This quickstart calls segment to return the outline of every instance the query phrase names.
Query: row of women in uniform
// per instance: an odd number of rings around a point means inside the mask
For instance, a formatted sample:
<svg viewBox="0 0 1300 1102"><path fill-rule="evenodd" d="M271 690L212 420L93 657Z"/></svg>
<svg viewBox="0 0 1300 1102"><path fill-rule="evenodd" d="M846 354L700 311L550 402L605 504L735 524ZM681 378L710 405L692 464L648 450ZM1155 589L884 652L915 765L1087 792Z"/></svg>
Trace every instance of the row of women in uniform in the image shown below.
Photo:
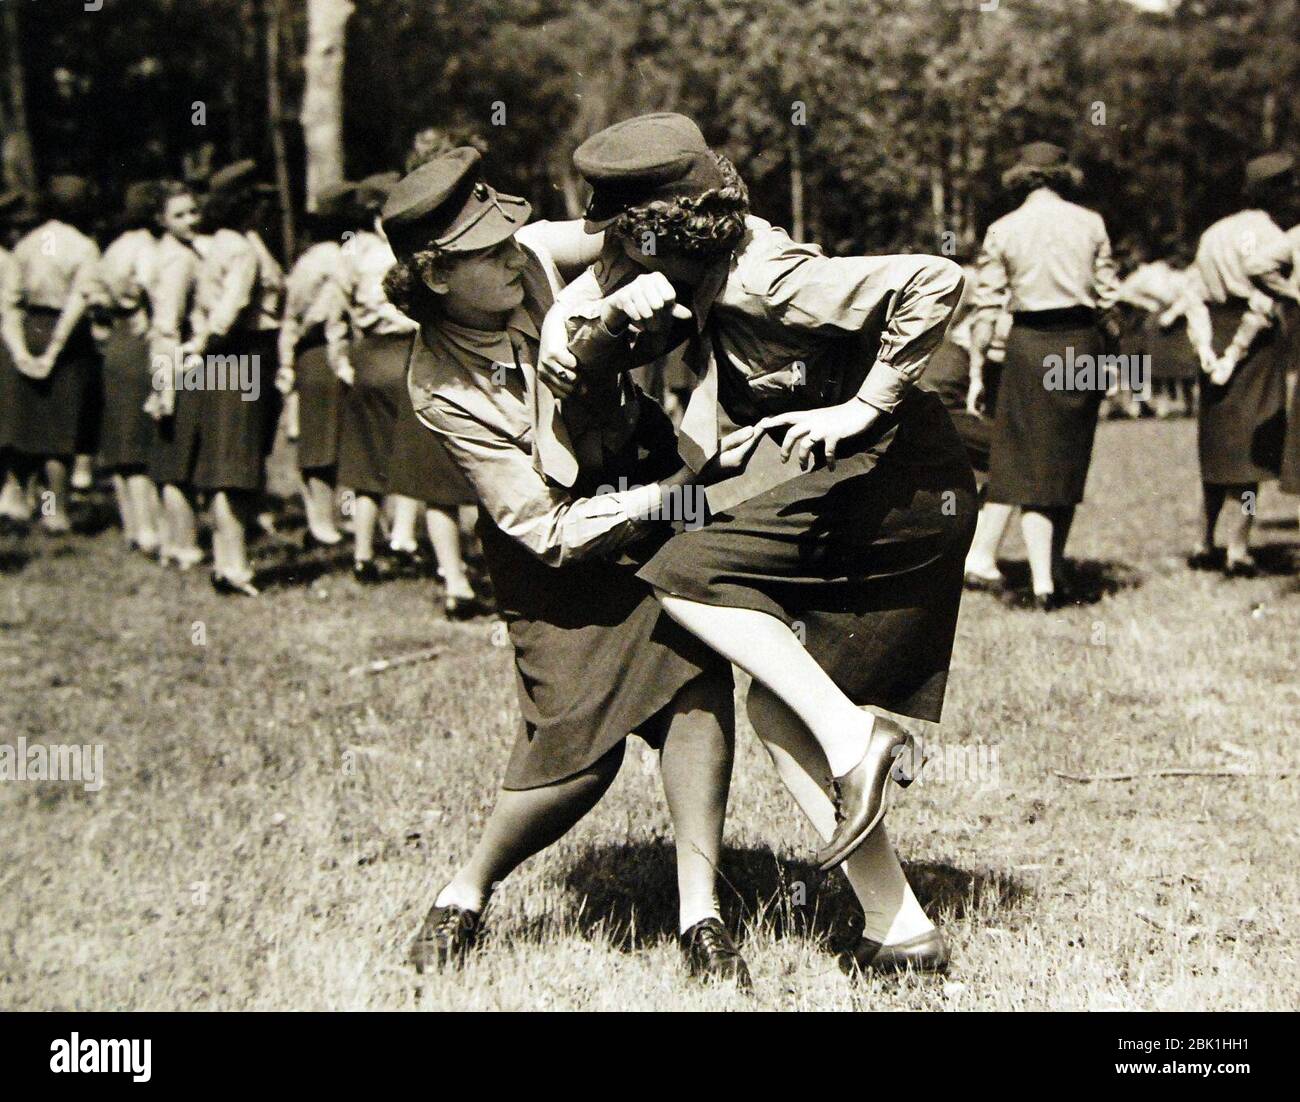
<svg viewBox="0 0 1300 1102"><path fill-rule="evenodd" d="M1259 485L1281 475L1283 491L1300 494L1300 406L1286 416L1286 380L1300 361L1294 306L1300 299L1296 270L1300 232L1279 229L1297 215L1295 162L1288 153L1265 154L1246 166L1244 209L1214 224L1201 236L1194 264L1184 272L1148 266L1121 286L1102 217L1064 197L1080 185L1082 176L1061 147L1038 141L1023 148L1019 162L1002 177L1005 188L1023 197L1019 206L989 226L977 264L967 344L971 410L979 403L988 352L1006 341L988 440L988 476L983 507L966 567L967 587L1007 593L996 555L1014 510L1019 509L1033 592L1007 595L1016 603L1047 611L1070 599L1064 551L1077 506L1083 499L1097 419L1108 381L1100 375L1078 390L1059 385L1061 363L1102 355L1121 335L1117 305L1125 299L1151 315L1139 353L1149 355L1154 378L1182 379L1193 362L1201 375L1198 415L1198 452L1203 494L1203 538L1188 560L1193 567L1221 570L1229 576L1253 576L1258 570L1247 546ZM1235 503L1223 517L1225 546L1215 543L1227 501ZM962 355L950 346L945 355L954 361Z"/></svg>
<svg viewBox="0 0 1300 1102"><path fill-rule="evenodd" d="M338 544L335 490L342 479L354 534L354 574L365 583L385 576L379 562L417 556L417 525L424 516L446 584L448 613L467 615L477 608L461 555L458 507L471 501L470 490L437 445L416 423L405 398L402 340L414 327L384 299L380 282L393 258L372 222L397 173L334 189L313 222L319 240L285 276L258 233L268 207L251 160L215 172L202 199L178 182L141 183L128 190L121 231L102 254L87 231L94 201L87 180L55 177L43 198L46 218L23 235L5 264L0 453L11 476L5 508L20 516L24 507L14 487L33 475L43 479L41 524L50 532L67 530L68 461L96 439L100 467L114 477L124 529L133 545L185 570L201 561L195 505L206 498L213 517L213 584L222 593L257 595L245 540L257 509L284 394L293 395L309 546ZM375 542L385 498L392 504L389 554L377 556Z"/></svg>

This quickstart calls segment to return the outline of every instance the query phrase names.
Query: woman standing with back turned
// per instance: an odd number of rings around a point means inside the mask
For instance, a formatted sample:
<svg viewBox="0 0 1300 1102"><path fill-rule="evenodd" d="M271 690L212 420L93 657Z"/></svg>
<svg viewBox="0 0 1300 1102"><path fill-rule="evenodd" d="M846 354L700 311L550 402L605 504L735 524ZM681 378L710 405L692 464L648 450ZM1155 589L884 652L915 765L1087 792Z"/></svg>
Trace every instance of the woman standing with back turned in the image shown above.
<svg viewBox="0 0 1300 1102"><path fill-rule="evenodd" d="M1083 179L1060 146L1037 141L1022 148L1019 162L1002 176L1004 187L1024 197L1021 205L988 227L979 259L972 344L981 351L989 347L998 315L1006 309L1014 315L998 395L987 495L966 567L967 577L1001 586L995 555L1013 508L1019 505L1032 578L1032 607L1048 611L1062 601L1064 552L1077 505L1082 502L1104 384L1094 374L1093 385L1080 390L1061 386L1050 377L1064 363L1095 361L1104 352L1102 325L1117 299L1118 281L1107 232L1100 215L1065 199L1062 194Z"/></svg>
<svg viewBox="0 0 1300 1102"><path fill-rule="evenodd" d="M84 231L90 220L92 193L89 181L72 175L51 178L43 206L48 218L18 242L7 270L0 302L3 335L20 377L14 381L8 445L20 471L43 463L48 498L42 508L42 526L52 534L70 530L67 509L69 469L85 424L87 404L93 400L98 357L86 315L88 286L101 253L97 245Z"/></svg>

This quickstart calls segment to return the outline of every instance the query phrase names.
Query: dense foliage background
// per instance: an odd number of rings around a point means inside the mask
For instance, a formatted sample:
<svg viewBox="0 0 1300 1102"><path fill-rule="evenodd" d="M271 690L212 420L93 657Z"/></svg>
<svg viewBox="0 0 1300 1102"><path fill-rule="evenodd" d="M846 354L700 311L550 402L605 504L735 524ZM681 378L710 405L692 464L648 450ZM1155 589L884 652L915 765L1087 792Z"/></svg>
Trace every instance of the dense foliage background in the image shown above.
<svg viewBox="0 0 1300 1102"><path fill-rule="evenodd" d="M577 211L583 196L568 159L577 142L609 121L636 111L673 108L692 114L749 180L758 212L834 248L968 250L1004 204L997 178L1021 141L1046 136L1070 147L1089 178L1084 199L1102 210L1122 251L1170 252L1234 205L1245 158L1300 135L1300 0L1185 0L1154 12L1121 0L983 0L899 0L357 0L347 28L344 88L344 160L349 176L399 166L415 132L431 125L485 142L493 180L528 195L544 215ZM253 155L270 168L278 129L295 207L302 202L304 148L298 120L308 0L108 0L95 12L82 0L0 0L7 74L3 93L6 173L17 176L14 95L24 98L35 175L69 168L93 174L111 198L131 179L178 171L207 145L214 161ZM268 105L268 33L278 27L280 103ZM206 124L194 125L195 103L203 103Z"/></svg>

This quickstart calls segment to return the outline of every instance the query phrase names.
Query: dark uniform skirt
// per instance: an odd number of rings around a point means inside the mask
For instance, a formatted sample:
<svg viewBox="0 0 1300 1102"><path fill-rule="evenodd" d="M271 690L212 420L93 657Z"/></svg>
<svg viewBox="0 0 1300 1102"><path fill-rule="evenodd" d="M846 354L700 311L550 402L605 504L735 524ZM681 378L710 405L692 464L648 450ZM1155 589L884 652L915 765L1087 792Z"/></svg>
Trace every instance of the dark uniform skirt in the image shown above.
<svg viewBox="0 0 1300 1102"><path fill-rule="evenodd" d="M343 399L340 427L338 478L339 484L361 494L380 495L388 492L389 474L399 412L403 405L411 405L406 385L406 370L412 338L410 334L367 336L352 346L350 358L356 378Z"/></svg>
<svg viewBox="0 0 1300 1102"><path fill-rule="evenodd" d="M16 422L14 416L14 405L20 374L15 367L6 341L0 336L0 465L3 465Z"/></svg>
<svg viewBox="0 0 1300 1102"><path fill-rule="evenodd" d="M83 320L69 338L50 375L42 380L33 380L12 368L7 396L10 406L6 416L6 446L15 452L31 457L69 458L88 443L88 428L98 416L94 407L99 369L99 359L88 321ZM52 309L30 308L26 311L24 329L28 350L34 356L40 355L48 345L60 313Z"/></svg>
<svg viewBox="0 0 1300 1102"><path fill-rule="evenodd" d="M104 404L101 425L99 463L106 470L119 473L141 472L148 466L156 432L155 422L143 409L152 392L152 378L148 336L134 332L131 315L119 315L114 318L109 335L102 348Z"/></svg>
<svg viewBox="0 0 1300 1102"><path fill-rule="evenodd" d="M978 507L974 481L964 447L938 397L916 389L856 450L837 458L834 471L823 466L796 477L712 518L704 527L674 535L638 573L645 582L669 593L707 604L755 609L776 616L799 631L809 652L854 703L876 705L924 720L940 719L961 596L965 555L972 539Z"/></svg>
<svg viewBox="0 0 1300 1102"><path fill-rule="evenodd" d="M1291 394L1286 420L1286 430L1281 467L1280 489L1289 494L1300 494L1300 377L1300 319L1300 309L1291 306L1286 311L1282 333L1284 348L1282 354L1284 375L1292 376Z"/></svg>
<svg viewBox="0 0 1300 1102"><path fill-rule="evenodd" d="M190 482L195 489L210 491L230 490L257 491L263 484L265 461L272 448L280 405L278 392L274 386L277 356L275 331L247 330L234 333L207 348L204 365L210 374L216 369L216 357L231 357L225 385L210 386L201 393L198 440ZM246 400L255 387L256 399ZM244 390L245 381L252 385Z"/></svg>
<svg viewBox="0 0 1300 1102"><path fill-rule="evenodd" d="M1276 325L1258 334L1245 359L1237 366L1226 385L1219 386L1202 377L1198 425L1198 447L1202 482L1214 485L1246 485L1276 478L1280 469L1285 428L1285 342ZM1208 303L1213 329L1213 348L1221 351L1230 343L1246 310L1245 302L1237 301L1222 304Z"/></svg>
<svg viewBox="0 0 1300 1102"><path fill-rule="evenodd" d="M992 433L992 414L1000 365L985 363L985 413L971 414L966 406L970 375L968 351L946 338L930 357L919 384L921 388L935 393L948 411L957 432L966 448L971 465L976 471L988 472Z"/></svg>
<svg viewBox="0 0 1300 1102"><path fill-rule="evenodd" d="M341 411L345 389L328 361L324 329L318 326L304 334L298 344L295 359L296 386L299 404L298 465L301 471L308 472L335 467L338 463Z"/></svg>
<svg viewBox="0 0 1300 1102"><path fill-rule="evenodd" d="M475 503L477 499L472 488L456 466L435 434L419 423L408 393L400 403L390 464L388 490L392 493L412 498L427 505L448 507Z"/></svg>
<svg viewBox="0 0 1300 1102"><path fill-rule="evenodd" d="M634 732L657 748L664 736L664 710L684 687L706 672L725 678L728 663L669 618L634 571L670 533L632 549L619 560L593 559L551 568L480 513L478 529L498 604L514 648L522 726L503 781L506 788L525 789L556 783L591 766ZM616 483L621 475L634 484L649 484L680 466L671 426L660 409L647 405L637 441L596 479L583 480L574 490L580 496L594 492L598 483Z"/></svg>
<svg viewBox="0 0 1300 1102"><path fill-rule="evenodd" d="M1048 507L1072 506L1082 502L1103 389L1072 390L1047 387L1048 357L1067 359L1067 349L1072 349L1075 360L1084 355L1098 357L1103 351L1102 336L1091 317L1091 310L1069 310L1016 313L999 385L991 449L988 500L996 503Z"/></svg>
<svg viewBox="0 0 1300 1102"><path fill-rule="evenodd" d="M1167 328L1162 328L1158 323L1158 313L1148 313L1142 321L1138 333L1138 350L1141 354L1150 356L1151 379L1156 382L1169 381L1187 381L1196 379L1200 372L1199 359L1187 335L1185 323L1181 319Z"/></svg>

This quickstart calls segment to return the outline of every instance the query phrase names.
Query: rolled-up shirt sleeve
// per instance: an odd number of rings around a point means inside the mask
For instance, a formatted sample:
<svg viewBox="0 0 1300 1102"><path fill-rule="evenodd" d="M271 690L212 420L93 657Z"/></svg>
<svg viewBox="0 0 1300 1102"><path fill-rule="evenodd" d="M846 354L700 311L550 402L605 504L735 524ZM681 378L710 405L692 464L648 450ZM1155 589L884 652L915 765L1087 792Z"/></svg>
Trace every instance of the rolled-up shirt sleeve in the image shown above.
<svg viewBox="0 0 1300 1102"><path fill-rule="evenodd" d="M499 528L549 565L556 566L613 552L643 534L660 494L657 485L618 490L587 497L572 498L561 488L551 486L536 468L531 456L513 441L496 435L469 415L437 402L416 409L419 420L437 435L476 492L480 502Z"/></svg>
<svg viewBox="0 0 1300 1102"><path fill-rule="evenodd" d="M1096 220L1099 237L1093 264L1093 279L1097 310L1103 313L1112 309L1119 302L1120 281L1109 238L1102 218L1098 215Z"/></svg>
<svg viewBox="0 0 1300 1102"><path fill-rule="evenodd" d="M1295 268L1296 244L1289 234L1280 234L1245 255L1243 266L1245 273L1255 287L1274 298L1296 301L1300 294L1300 289L1295 282Z"/></svg>
<svg viewBox="0 0 1300 1102"><path fill-rule="evenodd" d="M924 255L902 255L871 257L828 257L811 248L783 267L767 285L765 296L770 314L783 324L814 331L830 328L859 333L884 310L879 352L856 397L885 412L892 412L920 376L931 353L938 347L961 294L964 278L960 266L944 258Z"/></svg>
<svg viewBox="0 0 1300 1102"><path fill-rule="evenodd" d="M170 357L175 346L181 342L185 323L185 316L194 275L195 259L188 254L178 249L169 251L160 259L150 291L152 332L151 337L151 354Z"/></svg>
<svg viewBox="0 0 1300 1102"><path fill-rule="evenodd" d="M257 255L251 243L235 253L225 274L220 297L205 319L204 331L207 336L220 338L226 336L252 301L257 285L259 269Z"/></svg>

